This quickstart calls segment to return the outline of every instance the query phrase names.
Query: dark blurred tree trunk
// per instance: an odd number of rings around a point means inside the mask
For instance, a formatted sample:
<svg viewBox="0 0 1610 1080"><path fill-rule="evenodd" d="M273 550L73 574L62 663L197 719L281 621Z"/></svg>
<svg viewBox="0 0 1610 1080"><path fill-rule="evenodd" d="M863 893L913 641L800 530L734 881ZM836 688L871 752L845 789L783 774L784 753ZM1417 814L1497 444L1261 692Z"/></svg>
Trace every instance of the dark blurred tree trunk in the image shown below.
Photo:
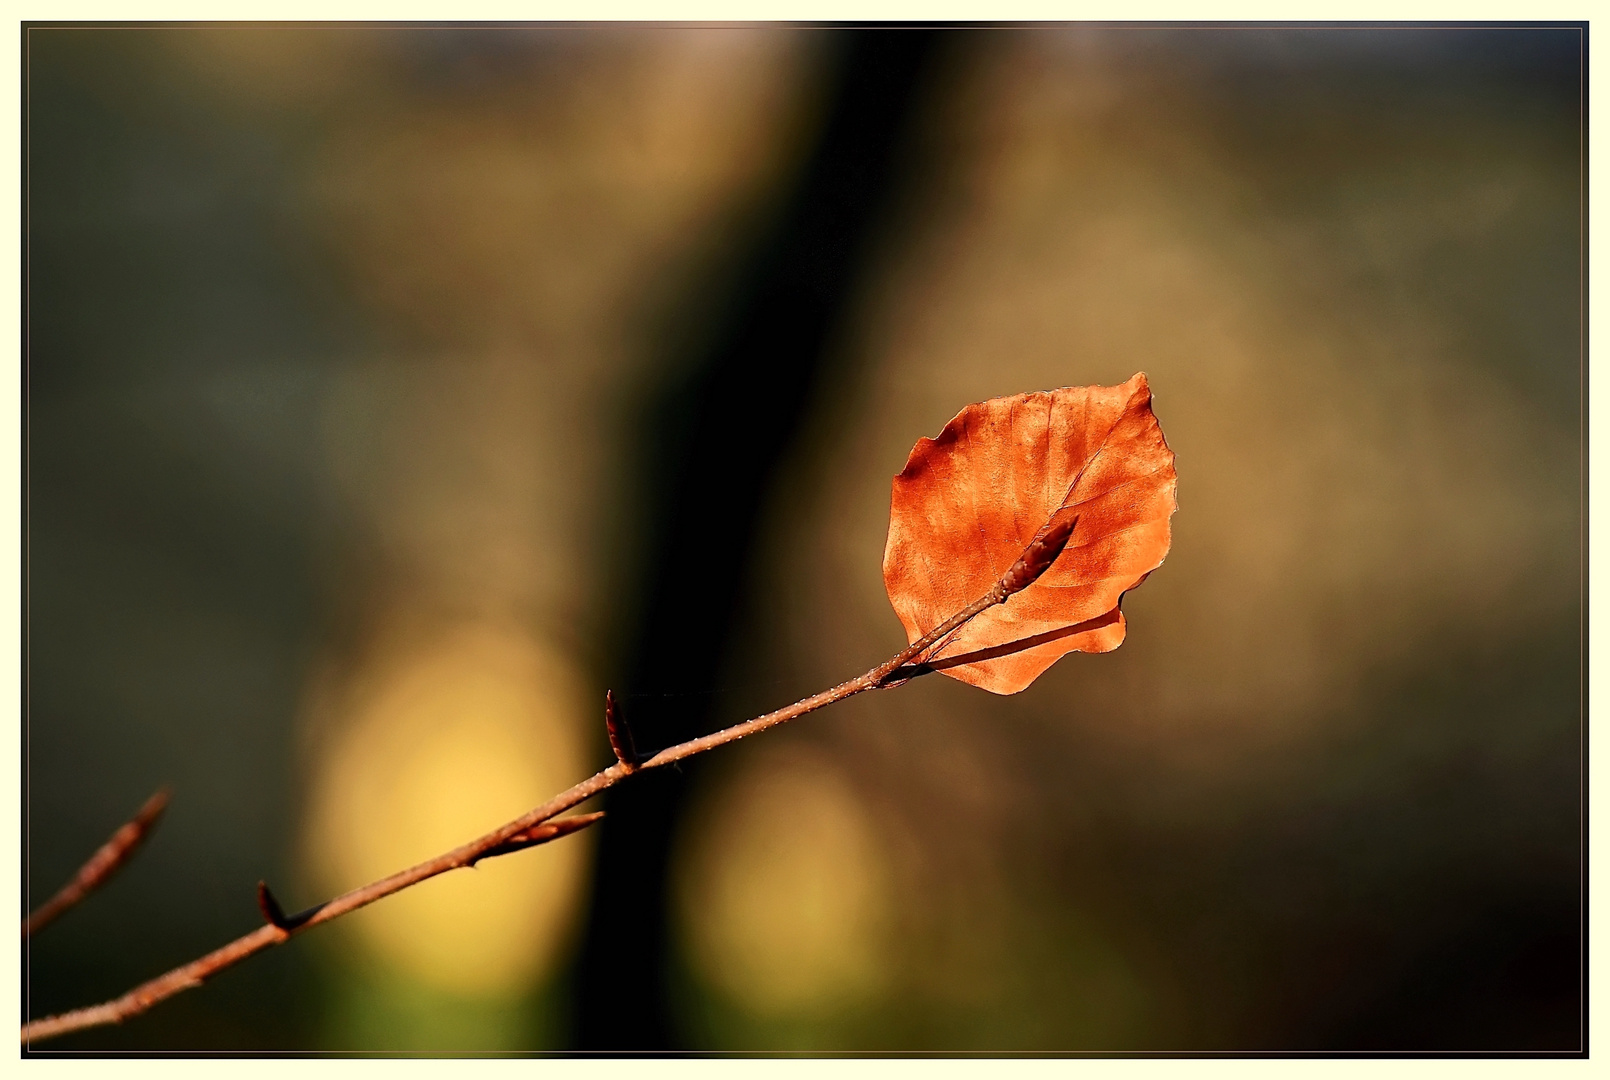
<svg viewBox="0 0 1610 1080"><path fill-rule="evenodd" d="M636 624L622 666L626 714L641 749L651 752L706 730L710 695L742 596L760 509L777 465L792 444L823 367L824 351L854 292L880 216L898 180L901 148L940 34L927 29L832 30L832 69L820 133L772 224L740 266L722 321L691 376L657 400L639 460L651 485L645 540L651 545ZM608 793L585 944L579 960L575 1046L585 1051L652 1051L678 1048L666 997L670 931L667 904L668 851L696 764L691 768L650 773ZM633 711L631 694L673 694L662 707Z"/></svg>

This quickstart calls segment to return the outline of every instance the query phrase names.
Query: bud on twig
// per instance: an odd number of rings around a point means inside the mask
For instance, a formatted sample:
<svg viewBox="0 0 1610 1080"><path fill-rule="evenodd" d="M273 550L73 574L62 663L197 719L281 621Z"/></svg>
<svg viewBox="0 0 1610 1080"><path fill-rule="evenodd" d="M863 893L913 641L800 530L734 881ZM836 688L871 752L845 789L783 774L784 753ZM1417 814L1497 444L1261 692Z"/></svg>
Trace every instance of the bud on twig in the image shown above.
<svg viewBox="0 0 1610 1080"><path fill-rule="evenodd" d="M603 811L546 821L514 834L502 843L489 849L467 864L472 867L482 859L508 854L542 844L588 827L604 817Z"/></svg>
<svg viewBox="0 0 1610 1080"><path fill-rule="evenodd" d="M996 584L1000 601L1024 589L1044 574L1062 553L1070 539L1077 524L1078 514L1062 522L1052 521L1047 523L1029 544L1019 558Z"/></svg>
<svg viewBox="0 0 1610 1080"><path fill-rule="evenodd" d="M606 728L611 747L618 761L627 768L635 768L641 761L636 749L633 737L624 717L620 715L611 690L606 690L605 715Z"/></svg>
<svg viewBox="0 0 1610 1080"><path fill-rule="evenodd" d="M260 880L257 885L257 898L259 907L266 921L270 924L282 930L291 930L292 926L283 909L265 882Z"/></svg>

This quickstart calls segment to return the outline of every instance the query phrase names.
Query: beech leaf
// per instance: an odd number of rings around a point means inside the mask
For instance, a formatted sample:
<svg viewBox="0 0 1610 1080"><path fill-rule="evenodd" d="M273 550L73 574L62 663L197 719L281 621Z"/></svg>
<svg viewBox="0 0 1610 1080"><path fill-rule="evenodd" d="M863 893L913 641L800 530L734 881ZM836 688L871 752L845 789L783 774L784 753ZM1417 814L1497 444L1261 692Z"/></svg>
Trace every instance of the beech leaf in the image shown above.
<svg viewBox="0 0 1610 1080"><path fill-rule="evenodd" d="M1009 573L1036 562L1028 548L1061 545L1059 554L1030 583L941 639L922 659L930 668L998 694L1017 693L1068 652L1107 652L1122 644L1126 627L1119 600L1161 564L1170 547L1170 518L1177 507L1175 461L1153 412L1146 374L1138 373L1122 385L1077 387L998 398L967 406L934 439L920 438L894 482L883 575L891 603L912 643L986 594Z"/></svg>

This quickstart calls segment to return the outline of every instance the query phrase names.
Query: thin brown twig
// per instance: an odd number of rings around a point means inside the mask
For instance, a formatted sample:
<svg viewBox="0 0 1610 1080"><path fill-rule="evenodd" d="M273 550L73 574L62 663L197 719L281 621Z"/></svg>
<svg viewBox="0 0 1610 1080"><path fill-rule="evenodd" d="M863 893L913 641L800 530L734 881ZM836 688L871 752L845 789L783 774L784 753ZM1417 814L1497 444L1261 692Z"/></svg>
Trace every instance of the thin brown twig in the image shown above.
<svg viewBox="0 0 1610 1080"><path fill-rule="evenodd" d="M583 815L515 830L497 844L483 844L487 839L509 831L507 826L445 855L293 916L285 916L265 885L259 885L259 902L265 910L265 925L200 958L145 983L111 1001L31 1022L22 1027L21 1039L24 1046L74 1031L119 1023L184 990L200 986L207 978L261 951L284 942L308 927L327 921L447 869L557 839L599 819L603 815ZM434 868L437 864L461 855L472 847L484 847L470 860Z"/></svg>
<svg viewBox="0 0 1610 1080"><path fill-rule="evenodd" d="M169 801L170 793L166 787L150 796L133 818L121 826L80 868L71 880L46 902L25 918L21 928L21 938L26 940L102 886L128 861L157 824Z"/></svg>
<svg viewBox="0 0 1610 1080"><path fill-rule="evenodd" d="M314 926L325 923L439 874L473 865L476 861L554 839L574 829L539 831L541 825L639 771L663 767L786 722L866 691L899 685L928 669L900 671L917 657L983 611L1002 602L1037 579L1063 551L1077 521L1048 522L1009 569L985 595L864 674L772 712L663 750L638 763L621 760L501 827L441 855L344 894L297 915L270 920L267 924L204 956L145 983L111 1001L26 1023L20 1031L23 1045L88 1028L119 1023L184 990L196 987L216 973ZM575 818L551 824L562 827Z"/></svg>

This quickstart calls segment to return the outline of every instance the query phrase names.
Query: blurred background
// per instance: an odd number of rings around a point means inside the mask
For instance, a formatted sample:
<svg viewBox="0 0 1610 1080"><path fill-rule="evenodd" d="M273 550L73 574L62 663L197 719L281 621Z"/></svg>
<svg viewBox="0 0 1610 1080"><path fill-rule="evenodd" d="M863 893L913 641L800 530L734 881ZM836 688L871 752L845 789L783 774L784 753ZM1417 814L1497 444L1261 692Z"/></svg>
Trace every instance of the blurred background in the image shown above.
<svg viewBox="0 0 1610 1080"><path fill-rule="evenodd" d="M159 785L175 791L166 821L122 876L24 949L23 1002L33 1017L103 999L256 927L259 877L297 910L497 826L610 761L600 710L608 686L650 750L780 705L864 670L905 643L881 584L889 483L912 445L972 400L1148 373L1181 479L1169 561L1126 601L1129 639L1112 655L1066 657L1027 691L1003 699L936 675L852 702L609 793L607 823L577 837L440 878L259 957L119 1028L80 1033L48 1048L339 1052L1573 1050L1583 1045L1582 30L1106 27L859 31L783 28L239 26L27 30L25 906L39 905Z"/></svg>

